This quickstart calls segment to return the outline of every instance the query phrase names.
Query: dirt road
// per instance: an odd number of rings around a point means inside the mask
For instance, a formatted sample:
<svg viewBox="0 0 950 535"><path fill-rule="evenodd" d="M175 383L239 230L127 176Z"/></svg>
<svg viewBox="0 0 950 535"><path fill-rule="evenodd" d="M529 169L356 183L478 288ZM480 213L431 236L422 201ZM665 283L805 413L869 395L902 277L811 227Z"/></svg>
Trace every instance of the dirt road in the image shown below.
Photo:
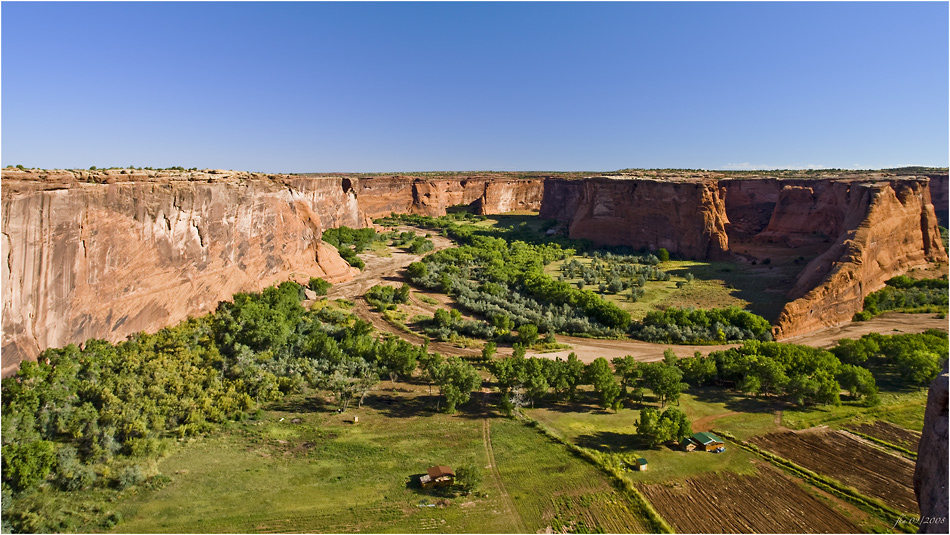
<svg viewBox="0 0 950 535"><path fill-rule="evenodd" d="M350 282L334 285L327 294L330 299L345 298L356 302L354 310L358 317L373 324L380 331L394 334L416 345L422 344L423 340L421 336L403 331L387 322L362 299L362 295L373 285L386 283L399 284L405 282L403 269L411 263L419 260L425 255L415 255L390 247L391 256L385 257L369 254L361 255L366 265L365 269ZM664 350L671 348L678 357L692 356L697 351L704 355L739 345L685 345L657 344L632 340L616 340L594 339L557 335L557 342L570 345L570 349L544 353L528 352L528 356L565 359L573 351L582 362L589 363L600 357L611 359L631 354L636 360L646 362L662 360ZM935 314L906 314L889 312L864 322L854 322L824 329L781 341L821 348L833 347L836 340L844 338L858 338L871 332L878 332L883 334L916 333L932 328L948 330L947 319L937 319ZM430 350L444 354L459 356L480 354L480 350L460 348L448 343L430 342ZM431 238L437 251L453 246L451 240L434 234ZM436 307L414 299L412 304L431 314ZM410 231L424 234L426 230L404 226L396 228L401 232ZM451 306L451 299L437 294L436 299L444 306ZM511 355L511 347L498 347L498 355Z"/></svg>

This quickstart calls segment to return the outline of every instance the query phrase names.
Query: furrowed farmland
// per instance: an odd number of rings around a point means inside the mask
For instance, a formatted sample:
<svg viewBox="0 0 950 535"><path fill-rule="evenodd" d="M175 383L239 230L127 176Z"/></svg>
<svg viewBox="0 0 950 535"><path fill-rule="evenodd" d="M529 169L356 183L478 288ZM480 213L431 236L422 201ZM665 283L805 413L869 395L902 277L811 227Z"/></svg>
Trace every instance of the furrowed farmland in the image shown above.
<svg viewBox="0 0 950 535"><path fill-rule="evenodd" d="M677 532L690 533L857 533L862 532L839 513L803 489L802 485L765 464L759 463L756 475L742 475L728 472L703 475L666 483L646 484L638 486L661 515L668 519Z"/></svg>
<svg viewBox="0 0 950 535"><path fill-rule="evenodd" d="M835 479L906 513L913 514L918 510L913 486L914 463L907 459L887 452L860 439L843 432L822 428L798 432L773 433L752 439L753 444L815 472Z"/></svg>

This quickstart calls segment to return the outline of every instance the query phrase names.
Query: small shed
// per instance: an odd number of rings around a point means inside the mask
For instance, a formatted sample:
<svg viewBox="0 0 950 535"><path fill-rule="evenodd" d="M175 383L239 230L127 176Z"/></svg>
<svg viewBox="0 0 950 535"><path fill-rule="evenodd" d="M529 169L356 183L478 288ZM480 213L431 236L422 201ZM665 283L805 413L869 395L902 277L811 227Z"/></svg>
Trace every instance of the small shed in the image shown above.
<svg viewBox="0 0 950 535"><path fill-rule="evenodd" d="M647 459L643 458L637 458L635 461L635 466L638 471L646 471L648 467Z"/></svg>
<svg viewBox="0 0 950 535"><path fill-rule="evenodd" d="M451 468L446 466L434 466L427 469L427 474L422 476L420 480L422 488L426 489L436 487L448 486L454 484L455 474Z"/></svg>
<svg viewBox="0 0 950 535"><path fill-rule="evenodd" d="M696 443L698 448L699 447L706 451L713 451L720 447L724 446L724 441L714 434L707 432L702 432L692 435L691 440Z"/></svg>
<svg viewBox="0 0 950 535"><path fill-rule="evenodd" d="M697 445L691 438L684 438L679 444L682 449L687 452L692 451L696 449Z"/></svg>

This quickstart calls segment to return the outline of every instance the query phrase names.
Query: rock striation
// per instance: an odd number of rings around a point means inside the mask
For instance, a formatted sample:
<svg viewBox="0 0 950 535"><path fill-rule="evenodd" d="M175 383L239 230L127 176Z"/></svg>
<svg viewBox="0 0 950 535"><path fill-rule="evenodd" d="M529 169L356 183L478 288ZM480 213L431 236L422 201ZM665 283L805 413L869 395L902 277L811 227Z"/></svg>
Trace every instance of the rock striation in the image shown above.
<svg viewBox="0 0 950 535"><path fill-rule="evenodd" d="M394 212L442 215L452 206L467 205L479 213L490 214L541 208L542 178L522 179L502 175L427 179L416 177L361 178L345 176L298 176L215 170L192 171L123 169L97 170L30 170L4 169L2 195L3 313L2 362L4 375L12 373L23 358L33 359L41 350L95 338L118 341L137 331L152 331L213 309L236 292L257 291L276 282L292 278L304 283L312 276L340 283L355 274L334 248L320 241L323 230L339 226L362 227L372 225L372 219Z"/></svg>
<svg viewBox="0 0 950 535"><path fill-rule="evenodd" d="M340 225L363 226L368 220L359 212L354 193L330 182L217 171L189 173L49 172L27 173L4 171L2 197L3 375L13 372L21 359L34 358L41 350L95 338L119 341L132 332L154 330L214 309L218 303L238 292L258 291L270 284L292 278L305 282L312 276L338 282L352 278L353 270L333 248L320 240L323 229Z"/></svg>

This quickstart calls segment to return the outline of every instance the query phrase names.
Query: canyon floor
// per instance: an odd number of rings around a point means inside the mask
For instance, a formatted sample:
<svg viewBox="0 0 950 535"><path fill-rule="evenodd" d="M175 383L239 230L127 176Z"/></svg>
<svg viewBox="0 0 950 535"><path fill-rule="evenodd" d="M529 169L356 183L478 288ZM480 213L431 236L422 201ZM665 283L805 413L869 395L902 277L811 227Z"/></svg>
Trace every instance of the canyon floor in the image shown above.
<svg viewBox="0 0 950 535"><path fill-rule="evenodd" d="M389 322L362 297L374 285L399 285L407 282L404 271L409 264L419 260L427 254L413 255L400 248L379 246L375 250L360 255L367 267L348 282L335 285L328 292L328 299L348 299L355 303L354 312L362 319L372 324L377 330L395 335L418 346L424 340L418 333L407 332ZM593 339L560 335L557 341L570 347L557 351L536 352L529 350L527 356L564 359L573 351L582 362L589 363L600 357L611 359L628 355L645 362L662 360L664 350L673 350L678 357L692 356L697 351L704 355L735 345L680 345L658 344L634 340ZM918 333L931 329L947 329L947 320L935 314L911 314L888 312L863 322L847 322L840 325L820 329L781 341L821 348L832 348L837 340L845 338L855 339L872 332L885 334ZM420 314L432 315L437 308L457 308L452 299L443 294L413 290L411 304L405 307L409 315ZM432 350L448 355L464 356L481 354L479 348L463 348L446 342L430 342ZM410 226L394 227L399 232L411 231L421 235L430 234L436 251L452 247L453 241L438 235L431 235L431 230ZM511 355L511 345L498 347L498 355ZM936 276L939 270L929 274Z"/></svg>

